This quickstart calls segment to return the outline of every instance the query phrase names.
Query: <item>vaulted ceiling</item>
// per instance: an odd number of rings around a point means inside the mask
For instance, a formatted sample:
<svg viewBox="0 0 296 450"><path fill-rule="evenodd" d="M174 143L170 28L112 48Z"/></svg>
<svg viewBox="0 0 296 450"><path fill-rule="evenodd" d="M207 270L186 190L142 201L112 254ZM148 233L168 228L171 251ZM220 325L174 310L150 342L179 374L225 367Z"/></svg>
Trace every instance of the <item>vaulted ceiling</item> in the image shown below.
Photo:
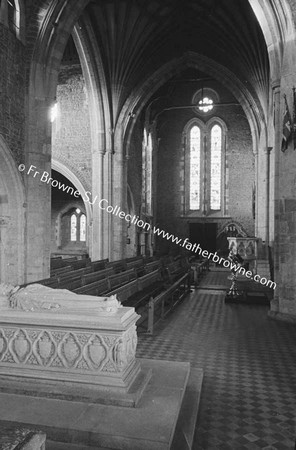
<svg viewBox="0 0 296 450"><path fill-rule="evenodd" d="M85 11L91 22L101 54L107 79L115 89L119 89L118 96L125 96L128 90L134 87L168 61L190 51L203 55L226 67L253 91L259 95L267 89L269 77L268 59L265 42L259 25L248 1L243 0L92 0Z"/></svg>

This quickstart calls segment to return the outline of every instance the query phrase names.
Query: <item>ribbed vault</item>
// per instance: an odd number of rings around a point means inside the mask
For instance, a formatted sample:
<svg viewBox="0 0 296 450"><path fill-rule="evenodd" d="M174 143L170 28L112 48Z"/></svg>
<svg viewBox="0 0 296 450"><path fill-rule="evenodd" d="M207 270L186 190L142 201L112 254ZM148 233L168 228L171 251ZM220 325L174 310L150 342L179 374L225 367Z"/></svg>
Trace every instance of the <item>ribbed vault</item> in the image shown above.
<svg viewBox="0 0 296 450"><path fill-rule="evenodd" d="M246 85L255 98L262 98L262 93L267 94L269 75L269 67L267 50L263 34L249 2L242 0L167 0L154 0L150 2L143 0L93 0L87 5L86 12L90 18L101 53L106 75L112 89L113 116L115 123L122 106L131 90L150 74L154 73L162 65L188 51L196 52L224 66Z"/></svg>

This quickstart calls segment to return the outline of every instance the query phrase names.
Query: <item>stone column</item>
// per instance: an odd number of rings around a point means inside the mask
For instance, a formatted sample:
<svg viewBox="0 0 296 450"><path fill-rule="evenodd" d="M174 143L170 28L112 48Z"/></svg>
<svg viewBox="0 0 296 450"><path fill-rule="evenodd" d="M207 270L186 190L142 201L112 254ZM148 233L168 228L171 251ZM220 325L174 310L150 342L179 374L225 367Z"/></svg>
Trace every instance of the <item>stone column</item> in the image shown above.
<svg viewBox="0 0 296 450"><path fill-rule="evenodd" d="M279 83L274 83L273 87L274 109L275 144L274 159L274 211L275 218L274 227L274 233L275 237L274 242L274 277L278 287L281 283L281 279L279 269L279 263L280 259L279 246L280 217L280 201L279 178L280 149L282 132L281 131L282 123L280 109L281 101L280 94L281 92ZM271 311L277 312L279 309L279 289L276 289L274 293L274 297L271 303Z"/></svg>
<svg viewBox="0 0 296 450"><path fill-rule="evenodd" d="M103 259L103 209L100 208L100 202L104 197L103 193L104 191L104 160L105 150L94 151L92 157L92 192L91 201L93 204L93 219L91 233L92 231L92 248L91 257L93 261Z"/></svg>
<svg viewBox="0 0 296 450"><path fill-rule="evenodd" d="M25 282L35 281L40 279L47 278L50 274L50 256L51 234L51 185L49 179L51 175L51 136L50 109L55 99L43 98L33 98L30 107L31 115L30 117L28 139L27 143L24 178L26 188L27 204L26 216L27 216L25 235L27 249L26 253L25 264L26 271Z"/></svg>
<svg viewBox="0 0 296 450"><path fill-rule="evenodd" d="M104 198L107 199L109 204L113 206L113 195L112 191L113 183L112 171L113 157L113 153L110 146L106 149L106 153L104 159L104 171L105 175L104 182ZM103 243L103 257L111 259L112 258L113 244L113 227L112 214L108 214L107 212L104 212L103 217L103 237L104 235Z"/></svg>
<svg viewBox="0 0 296 450"><path fill-rule="evenodd" d="M266 246L269 245L269 239L270 241L269 234L269 228L270 212L269 213L270 197L270 154L273 147L266 147L264 151L266 158L265 166L266 166L265 182L266 188L266 201L265 205L266 209L265 218L266 222L265 227L265 242Z"/></svg>
<svg viewBox="0 0 296 450"><path fill-rule="evenodd" d="M122 211L126 212L126 195L127 197L126 172L127 168L125 155L123 149L123 131L118 127L114 141L113 170L112 184L113 200L112 206L118 206ZM124 248L123 241L125 241L125 221L116 216L113 216L113 248L110 255L113 260L122 259L124 256Z"/></svg>
<svg viewBox="0 0 296 450"><path fill-rule="evenodd" d="M259 192L258 185L259 173L258 166L259 168L258 157L258 151L257 148L255 153L254 151L255 163L255 236L259 236L259 227L258 223L259 217L258 211L259 207L258 190Z"/></svg>
<svg viewBox="0 0 296 450"><path fill-rule="evenodd" d="M257 206L256 208L257 212L256 225L256 236L260 238L264 243L268 244L269 240L269 200L270 172L270 168L269 157L271 148L267 146L266 131L265 125L262 123L262 129L259 144L257 159L256 176L257 180L256 199Z"/></svg>
<svg viewBox="0 0 296 450"><path fill-rule="evenodd" d="M7 231L7 227L9 224L9 218L4 216L0 216L0 269L0 280L6 281L6 282L10 281L7 276L7 259L6 254L7 244L6 235Z"/></svg>

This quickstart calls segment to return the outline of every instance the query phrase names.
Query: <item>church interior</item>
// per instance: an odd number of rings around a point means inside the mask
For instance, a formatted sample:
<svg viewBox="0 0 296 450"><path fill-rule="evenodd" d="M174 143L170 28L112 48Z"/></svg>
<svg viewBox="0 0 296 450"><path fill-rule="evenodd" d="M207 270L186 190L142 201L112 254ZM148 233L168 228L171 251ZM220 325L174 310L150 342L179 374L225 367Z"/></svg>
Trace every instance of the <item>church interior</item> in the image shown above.
<svg viewBox="0 0 296 450"><path fill-rule="evenodd" d="M148 449L197 450L291 450L296 448L296 99L296 0L27 0L0 0L0 403L0 448L40 450Z"/></svg>

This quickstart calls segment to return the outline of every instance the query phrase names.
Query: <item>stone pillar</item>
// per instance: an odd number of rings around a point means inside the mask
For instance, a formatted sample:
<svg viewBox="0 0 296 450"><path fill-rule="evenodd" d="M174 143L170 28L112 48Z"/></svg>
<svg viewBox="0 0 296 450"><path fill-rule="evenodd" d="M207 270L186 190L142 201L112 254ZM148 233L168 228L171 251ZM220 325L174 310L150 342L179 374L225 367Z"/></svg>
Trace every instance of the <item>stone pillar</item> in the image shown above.
<svg viewBox="0 0 296 450"><path fill-rule="evenodd" d="M116 134L116 139L114 146L113 173L112 182L113 180L113 202L112 206L118 206L122 211L126 212L126 198L127 194L126 175L126 158L123 152L123 138L122 131L118 130ZM113 220L113 247L111 256L113 260L122 259L124 256L124 248L123 241L125 237L125 221L114 215Z"/></svg>
<svg viewBox="0 0 296 450"><path fill-rule="evenodd" d="M259 191L258 186L259 173L258 166L259 168L258 159L258 150L256 150L255 154L254 152L255 166L255 236L259 236L259 230L258 232L259 226L258 224L259 216L258 212L259 208L259 199L258 195Z"/></svg>
<svg viewBox="0 0 296 450"><path fill-rule="evenodd" d="M103 193L104 191L104 157L105 151L101 150L102 151L95 151L92 156L92 190L91 201L93 204L93 208L92 237L92 248L91 257L93 261L103 259L103 209L100 208L100 202L104 197Z"/></svg>
<svg viewBox="0 0 296 450"><path fill-rule="evenodd" d="M269 233L269 226L270 214L269 210L270 200L269 195L270 197L270 155L272 148L273 147L266 147L264 151L266 158L265 166L266 168L265 180L266 188L266 201L265 205L266 209L265 218L266 222L265 227L265 245L269 245L270 238Z"/></svg>
<svg viewBox="0 0 296 450"><path fill-rule="evenodd" d="M8 267L7 266L7 259L8 259L6 255L7 243L6 235L7 233L7 228L9 224L9 217L1 216L0 217L0 269L0 280L4 280L7 282L13 282L13 280L8 280L7 271Z"/></svg>
<svg viewBox="0 0 296 450"><path fill-rule="evenodd" d="M106 152L104 159L104 171L105 175L104 182L104 198L107 199L109 204L113 206L113 196L112 192L113 182L112 171L113 157L113 153L110 145ZM113 242L113 227L112 214L104 212L103 219L103 237L104 235L103 244L103 257L106 258L112 259Z"/></svg>
<svg viewBox="0 0 296 450"><path fill-rule="evenodd" d="M25 236L27 249L25 263L26 272L25 277L25 282L35 281L40 279L47 278L50 274L50 256L51 234L51 184L48 182L51 175L51 138L50 109L55 99L33 98L30 107L31 114L30 119L25 164L24 179L26 188L27 206L26 214L27 218Z"/></svg>
<svg viewBox="0 0 296 450"><path fill-rule="evenodd" d="M273 87L274 113L274 119L275 137L273 157L274 169L273 187L274 197L274 279L278 287L281 282L279 267L280 255L279 251L280 211L280 202L279 179L279 166L281 138L282 134L281 132L282 120L280 110L280 85L277 81ZM274 297L271 303L271 311L279 312L279 289L277 288L274 292Z"/></svg>
<svg viewBox="0 0 296 450"><path fill-rule="evenodd" d="M267 243L269 240L269 158L270 150L268 150L266 139L266 129L264 128L261 132L258 151L256 172L257 184L256 200L257 204L256 232L256 236L260 238Z"/></svg>

